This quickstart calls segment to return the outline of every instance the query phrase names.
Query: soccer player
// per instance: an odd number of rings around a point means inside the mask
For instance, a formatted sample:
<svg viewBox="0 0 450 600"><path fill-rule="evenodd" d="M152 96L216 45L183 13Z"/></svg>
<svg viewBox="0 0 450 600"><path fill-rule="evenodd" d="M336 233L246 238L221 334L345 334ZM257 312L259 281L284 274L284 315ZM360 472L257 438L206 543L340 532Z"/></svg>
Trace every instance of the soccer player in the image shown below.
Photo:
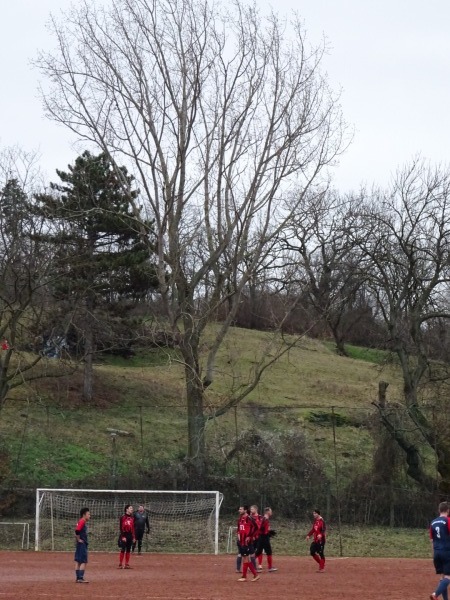
<svg viewBox="0 0 450 600"><path fill-rule="evenodd" d="M262 571L262 553L258 557L258 566L256 566L256 550L257 546L258 548L259 529L261 525L262 517L258 512L258 508L255 503L250 506L250 515L254 522L256 527L255 529L255 533L253 541L253 545L255 552L255 554L252 554L250 557L251 562L257 571Z"/></svg>
<svg viewBox="0 0 450 600"><path fill-rule="evenodd" d="M74 559L76 563L76 583L88 583L88 581L84 579L85 570L88 559L88 529L87 524L91 516L89 508L85 507L80 510L80 518L75 528L76 546Z"/></svg>
<svg viewBox="0 0 450 600"><path fill-rule="evenodd" d="M430 535L433 552L433 560L436 573L442 576L439 584L435 591L430 596L430 600L436 600L441 594L445 600L448 600L448 587L450 583L450 530L449 507L448 502L441 502L439 505L439 516L432 521L430 527Z"/></svg>
<svg viewBox="0 0 450 600"><path fill-rule="evenodd" d="M137 541L138 555L141 555L142 543L144 532L149 533L149 519L148 514L143 505L139 505L138 510L134 514L134 523L136 540L133 544L132 548L132 552L134 553Z"/></svg>
<svg viewBox="0 0 450 600"><path fill-rule="evenodd" d="M239 516L237 530L238 545L239 553L242 558L242 577L237 580L244 583L246 580L248 570L250 570L253 575L252 581L256 581L260 578L254 566L250 561L250 555L254 553L253 543L256 532L256 525L254 521L250 516L248 506L241 506L239 509Z"/></svg>
<svg viewBox="0 0 450 600"><path fill-rule="evenodd" d="M314 537L310 547L310 553L313 558L319 565L319 572L324 572L325 562L324 550L326 539L326 527L324 519L322 518L318 509L314 509L313 514L314 520L313 525L306 537L306 541L310 539L311 535Z"/></svg>
<svg viewBox="0 0 450 600"><path fill-rule="evenodd" d="M267 557L268 567L268 572L274 572L278 570L277 568L273 567L273 554L270 539L274 532L271 532L270 523L270 519L273 513L272 508L268 507L264 511L264 515L261 519L259 529L259 534L257 538L256 557L260 566L259 568L262 569L262 554L264 550Z"/></svg>
<svg viewBox="0 0 450 600"><path fill-rule="evenodd" d="M131 568L129 564L131 548L136 541L134 524L133 507L132 505L125 505L124 512L120 519L120 527L119 544L120 548L119 569L123 568L127 569ZM125 558L125 565L124 563Z"/></svg>

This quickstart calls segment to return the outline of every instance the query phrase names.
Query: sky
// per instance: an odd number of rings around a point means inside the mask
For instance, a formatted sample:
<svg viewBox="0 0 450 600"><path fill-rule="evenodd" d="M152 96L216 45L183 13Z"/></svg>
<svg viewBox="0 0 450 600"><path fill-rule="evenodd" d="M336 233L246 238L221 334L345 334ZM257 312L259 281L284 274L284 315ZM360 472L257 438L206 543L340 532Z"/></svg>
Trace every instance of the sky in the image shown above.
<svg viewBox="0 0 450 600"><path fill-rule="evenodd" d="M295 9L302 19L310 42L317 45L325 35L329 49L323 65L333 89L341 91L341 104L345 119L354 129L354 141L333 171L335 186L343 192L356 190L362 185L387 185L393 174L417 155L446 167L450 162L450 1L444 0L280 0L270 3L265 0L256 0L261 7L273 5L281 15ZM55 181L55 168L65 169L79 153L75 147L73 133L45 118L38 93L38 83L41 76L30 64L38 49L50 49L54 44L45 26L51 12L56 14L70 6L71 0L16 0L3 4L0 28L0 149L17 145L28 151L39 151L41 167L49 179Z"/></svg>

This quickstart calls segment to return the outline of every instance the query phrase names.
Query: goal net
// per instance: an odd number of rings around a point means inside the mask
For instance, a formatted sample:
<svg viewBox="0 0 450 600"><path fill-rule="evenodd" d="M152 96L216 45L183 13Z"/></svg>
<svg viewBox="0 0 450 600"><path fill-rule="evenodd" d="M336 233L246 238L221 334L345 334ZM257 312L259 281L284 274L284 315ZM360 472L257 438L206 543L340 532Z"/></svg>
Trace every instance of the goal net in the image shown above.
<svg viewBox="0 0 450 600"><path fill-rule="evenodd" d="M144 534L143 549L150 552L202 553L218 553L219 512L223 497L222 493L215 491L194 491L102 490L36 489L36 500L35 550L69 551L74 549L74 530L79 518L81 508L88 507L91 513L91 518L88 525L89 533L89 546L91 551L117 551L117 541L119 533L119 519L124 513L124 506L131 503L136 511L139 505L143 505L149 516L150 532L148 536Z"/></svg>

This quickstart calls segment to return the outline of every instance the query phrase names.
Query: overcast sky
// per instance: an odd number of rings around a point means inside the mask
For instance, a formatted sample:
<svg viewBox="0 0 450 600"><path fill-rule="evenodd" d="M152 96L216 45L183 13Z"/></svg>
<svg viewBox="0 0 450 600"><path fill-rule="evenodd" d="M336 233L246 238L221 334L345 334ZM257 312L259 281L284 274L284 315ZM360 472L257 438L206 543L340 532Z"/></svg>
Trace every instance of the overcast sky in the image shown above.
<svg viewBox="0 0 450 600"><path fill-rule="evenodd" d="M278 0L272 3L281 14L296 9L304 21L310 41L318 43L323 35L327 37L330 50L324 64L332 86L342 90L341 103L346 120L355 127L354 141L335 171L335 184L342 192L358 188L361 183L385 185L394 171L418 153L435 163L449 164L450 157L450 0L297 0ZM0 147L18 145L27 150L39 150L42 156L41 165L50 179L55 180L55 168L65 168L77 155L69 131L45 119L37 91L39 75L29 64L38 49L49 49L52 43L45 26L50 12L57 13L72 3L68 0L17 0L2 3L0 47ZM266 5L266 0L256 0L259 4Z"/></svg>

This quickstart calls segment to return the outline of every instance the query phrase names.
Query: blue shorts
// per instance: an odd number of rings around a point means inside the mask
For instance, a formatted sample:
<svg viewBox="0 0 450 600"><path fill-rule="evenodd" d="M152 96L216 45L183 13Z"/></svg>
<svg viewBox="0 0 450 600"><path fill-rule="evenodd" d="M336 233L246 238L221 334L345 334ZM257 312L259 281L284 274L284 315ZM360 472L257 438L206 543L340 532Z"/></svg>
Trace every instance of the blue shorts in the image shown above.
<svg viewBox="0 0 450 600"><path fill-rule="evenodd" d="M437 574L441 574L445 575L450 576L450 550L435 550L433 560L435 569Z"/></svg>
<svg viewBox="0 0 450 600"><path fill-rule="evenodd" d="M80 564L87 563L88 561L88 546L84 543L77 543L75 552L74 561Z"/></svg>

